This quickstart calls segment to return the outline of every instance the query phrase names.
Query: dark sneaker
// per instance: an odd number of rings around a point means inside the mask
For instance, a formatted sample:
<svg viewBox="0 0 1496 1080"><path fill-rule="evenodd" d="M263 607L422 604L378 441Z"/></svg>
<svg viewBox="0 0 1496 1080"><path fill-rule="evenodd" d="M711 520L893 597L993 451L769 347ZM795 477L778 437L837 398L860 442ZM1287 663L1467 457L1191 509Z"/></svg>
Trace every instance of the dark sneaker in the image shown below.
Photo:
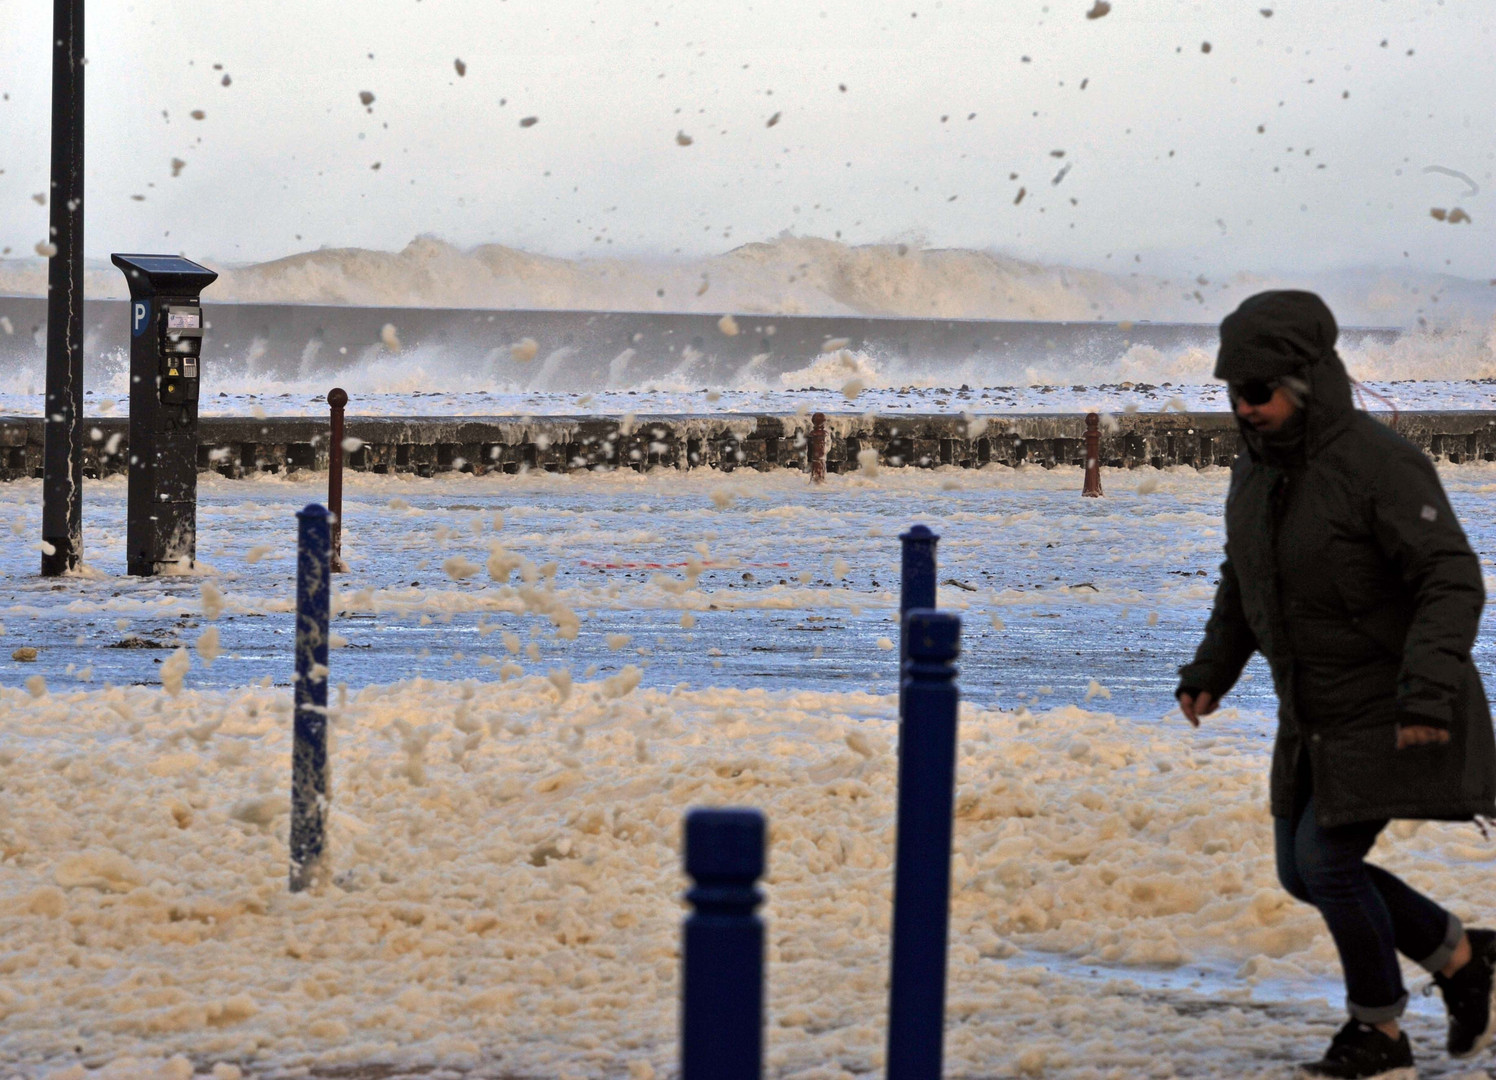
<svg viewBox="0 0 1496 1080"><path fill-rule="evenodd" d="M1417 1074L1407 1034L1403 1031L1395 1041L1373 1026L1352 1019L1335 1036L1323 1059L1316 1063L1300 1065L1299 1078L1331 1078L1335 1080L1416 1080Z"/></svg>
<svg viewBox="0 0 1496 1080"><path fill-rule="evenodd" d="M1493 1033L1493 1014L1496 1010L1496 1002L1493 998L1493 986L1496 982L1496 930L1472 929L1467 931L1472 950L1472 959L1453 976L1433 975L1445 1002L1449 1020L1447 1048L1452 1057L1460 1058L1468 1057L1482 1050L1491 1042Z"/></svg>

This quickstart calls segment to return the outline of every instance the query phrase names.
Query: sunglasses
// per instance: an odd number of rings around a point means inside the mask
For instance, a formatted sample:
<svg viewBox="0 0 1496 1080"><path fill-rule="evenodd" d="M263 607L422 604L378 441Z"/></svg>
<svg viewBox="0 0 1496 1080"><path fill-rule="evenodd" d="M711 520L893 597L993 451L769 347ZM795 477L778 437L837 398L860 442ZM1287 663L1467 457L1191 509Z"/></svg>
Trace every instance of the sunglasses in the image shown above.
<svg viewBox="0 0 1496 1080"><path fill-rule="evenodd" d="M1252 380L1246 382L1231 384L1231 391L1234 397L1252 406L1261 406L1267 404L1272 398L1276 390L1281 384L1281 380Z"/></svg>

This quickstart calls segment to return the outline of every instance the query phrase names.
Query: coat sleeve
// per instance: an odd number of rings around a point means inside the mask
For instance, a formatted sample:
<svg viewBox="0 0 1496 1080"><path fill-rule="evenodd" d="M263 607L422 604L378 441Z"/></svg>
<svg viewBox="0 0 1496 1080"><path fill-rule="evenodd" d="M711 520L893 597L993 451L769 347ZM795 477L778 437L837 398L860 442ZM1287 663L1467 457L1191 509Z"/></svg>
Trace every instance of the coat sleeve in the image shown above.
<svg viewBox="0 0 1496 1080"><path fill-rule="evenodd" d="M1372 527L1379 548L1398 574L1411 609L1397 685L1398 713L1403 722L1448 728L1454 718L1457 694L1468 675L1470 653L1477 634L1485 597L1480 565L1465 536L1446 497L1433 466L1420 451L1397 454L1378 475L1373 488Z"/></svg>
<svg viewBox="0 0 1496 1080"><path fill-rule="evenodd" d="M1189 688L1208 690L1219 701L1234 685L1257 646L1255 635L1248 624L1242 607L1240 585L1229 557L1220 566L1220 578L1212 610L1206 625L1203 639L1198 647L1193 661L1180 669L1180 689Z"/></svg>

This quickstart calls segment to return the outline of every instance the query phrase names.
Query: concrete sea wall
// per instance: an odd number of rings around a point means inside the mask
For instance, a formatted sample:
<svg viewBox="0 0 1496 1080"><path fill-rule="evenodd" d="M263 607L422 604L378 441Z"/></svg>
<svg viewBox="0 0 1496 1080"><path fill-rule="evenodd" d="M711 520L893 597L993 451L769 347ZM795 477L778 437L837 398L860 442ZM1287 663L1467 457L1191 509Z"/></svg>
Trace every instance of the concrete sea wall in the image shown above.
<svg viewBox="0 0 1496 1080"><path fill-rule="evenodd" d="M455 470L475 473L614 468L808 469L811 416L725 414L641 417L347 417L345 434L359 444L345 456L348 470L429 475ZM845 413L827 415L827 468L834 473L856 468L860 452L875 449L880 463L890 467L981 466L989 464L1083 465L1085 414L1028 414L980 418L972 425L959 416L941 414L885 416ZM1228 465L1237 451L1240 437L1230 413L1120 413L1101 426L1101 464L1110 467ZM204 418L199 421L198 468L233 477L260 471L283 473L327 468L329 425L323 418ZM1406 412L1397 416L1396 429L1439 461L1496 460L1496 411ZM41 476L43 425L41 418L0 418L0 481ZM90 477L125 472L129 454L127 417L86 420L85 469Z"/></svg>

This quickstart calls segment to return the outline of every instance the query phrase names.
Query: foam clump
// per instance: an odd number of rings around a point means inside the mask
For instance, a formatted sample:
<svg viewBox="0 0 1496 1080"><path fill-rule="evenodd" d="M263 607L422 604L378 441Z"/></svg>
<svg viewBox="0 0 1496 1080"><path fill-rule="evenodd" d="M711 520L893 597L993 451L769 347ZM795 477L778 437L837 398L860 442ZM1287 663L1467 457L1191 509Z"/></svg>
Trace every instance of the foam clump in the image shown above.
<svg viewBox="0 0 1496 1080"><path fill-rule="evenodd" d="M84 852L65 856L57 864L53 874L56 884L65 889L90 888L108 892L127 892L142 883L142 877L132 861L119 852L106 849L92 849Z"/></svg>

